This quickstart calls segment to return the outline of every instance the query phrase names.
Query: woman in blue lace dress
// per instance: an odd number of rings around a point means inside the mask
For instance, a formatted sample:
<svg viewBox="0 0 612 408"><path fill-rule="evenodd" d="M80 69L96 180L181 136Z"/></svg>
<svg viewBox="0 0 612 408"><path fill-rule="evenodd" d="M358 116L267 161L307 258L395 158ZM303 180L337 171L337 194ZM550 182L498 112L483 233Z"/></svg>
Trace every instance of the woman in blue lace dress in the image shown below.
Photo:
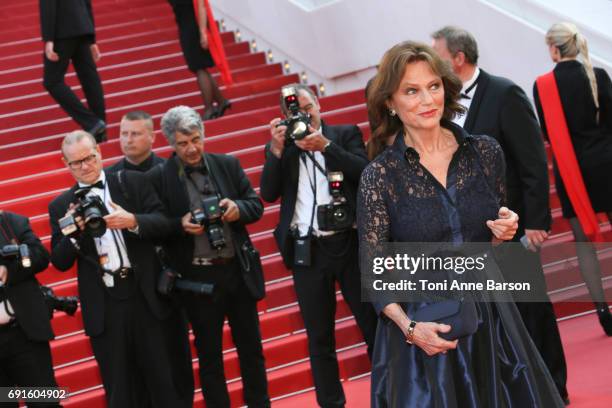
<svg viewBox="0 0 612 408"><path fill-rule="evenodd" d="M395 135L395 141L364 170L359 191L357 214L361 250L365 251L384 242L443 242L456 243L503 241L511 239L516 231L518 218L514 212L502 206L505 192L504 178L505 166L503 153L498 143L490 137L469 135L449 120L463 110L457 102L462 84L429 46L406 41L391 48L384 56L369 94L368 105L370 113L380 125L374 132L373 138L387 138ZM440 407L552 407L563 406L550 375L530 339L512 302L485 302L483 297L476 297L478 327L475 333L450 341L439 336L451 330L451 326L434 322L417 322L411 318L423 302L394 303L381 301L374 303L380 315L372 364L372 406L377 408Z"/></svg>

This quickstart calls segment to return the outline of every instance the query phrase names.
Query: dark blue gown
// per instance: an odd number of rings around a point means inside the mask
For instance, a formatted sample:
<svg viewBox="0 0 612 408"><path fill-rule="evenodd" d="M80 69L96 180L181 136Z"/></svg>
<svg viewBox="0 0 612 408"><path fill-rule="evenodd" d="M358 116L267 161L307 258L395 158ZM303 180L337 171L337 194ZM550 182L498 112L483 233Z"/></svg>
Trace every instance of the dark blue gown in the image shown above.
<svg viewBox="0 0 612 408"><path fill-rule="evenodd" d="M372 364L372 408L471 407L560 407L564 406L549 374L526 330L513 302L489 303L478 297L479 328L475 334L459 339L457 349L430 357L417 346L407 344L401 331L396 324L381 314L385 302L374 304L380 315ZM382 242L491 242L492 234L485 224L486 220L494 220L505 196L505 164L502 149L495 140L486 136L470 136L461 127L443 121L444 126L452 131L459 145L450 162L445 189L419 162L418 153L405 145L403 134L399 134L393 145L381 154L364 170L358 195L357 214L361 247ZM410 317L419 304L403 302L402 307Z"/></svg>

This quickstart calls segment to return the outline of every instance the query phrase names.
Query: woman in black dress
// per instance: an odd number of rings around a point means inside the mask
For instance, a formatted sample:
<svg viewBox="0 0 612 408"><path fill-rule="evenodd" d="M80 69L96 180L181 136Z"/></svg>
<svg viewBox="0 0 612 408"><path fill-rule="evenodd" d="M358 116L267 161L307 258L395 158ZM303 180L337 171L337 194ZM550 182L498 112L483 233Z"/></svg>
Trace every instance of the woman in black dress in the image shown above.
<svg viewBox="0 0 612 408"><path fill-rule="evenodd" d="M224 98L216 82L209 73L207 69L216 66L208 47L209 41L207 30L208 21L204 5L204 0L197 0L198 14L197 19L194 7L194 0L169 0L172 6L179 31L179 38L184 57L190 70L196 75L205 108L203 116L203 120L213 119L222 116L231 105L230 101Z"/></svg>
<svg viewBox="0 0 612 408"><path fill-rule="evenodd" d="M492 240L511 240L518 227L518 215L503 206L505 191L505 160L499 143L489 136L471 136L450 120L463 109L458 102L462 83L430 46L406 41L386 51L369 93L368 108L377 126L372 137L384 140L395 135L393 143L373 160L363 172L358 194L357 217L362 262L377 248L388 242L452 244L476 243L489 248ZM374 305L380 315L372 360L372 406L376 408L449 407L543 407L559 407L563 405L555 386L512 301L487 303L487 292L475 292L477 329L457 339L446 340L441 337L452 330L451 326L430 321L417 321L416 314L436 302L395 302L376 298Z"/></svg>
<svg viewBox="0 0 612 408"><path fill-rule="evenodd" d="M557 64L553 71L572 143L588 195L595 212L605 212L612 223L612 83L605 69L593 68L589 57L586 39L578 31L576 25L569 23L556 23L547 31L546 40L552 60ZM554 175L562 209L563 217L569 220L577 244L577 254L581 273L596 307L600 322L606 334L612 337L612 317L605 299L602 285L600 266L594 247L588 243L588 239L579 222L556 165ZM548 137L544 116L537 88L534 84L534 98L543 133Z"/></svg>

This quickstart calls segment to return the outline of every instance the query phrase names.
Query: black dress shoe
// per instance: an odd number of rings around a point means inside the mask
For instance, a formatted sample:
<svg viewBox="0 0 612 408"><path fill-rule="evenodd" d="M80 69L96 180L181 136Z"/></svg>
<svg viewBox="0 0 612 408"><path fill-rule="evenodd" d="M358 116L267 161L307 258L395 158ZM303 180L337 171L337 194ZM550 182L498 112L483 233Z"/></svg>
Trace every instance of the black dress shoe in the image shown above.
<svg viewBox="0 0 612 408"><path fill-rule="evenodd" d="M103 121L99 121L89 132L95 139L97 143L107 142L107 134L106 123Z"/></svg>
<svg viewBox="0 0 612 408"><path fill-rule="evenodd" d="M216 107L212 107L211 109L205 111L203 115L202 116L202 120L205 121L217 118L219 113Z"/></svg>
<svg viewBox="0 0 612 408"><path fill-rule="evenodd" d="M597 311L600 323L603 329L607 336L612 336L612 315L607 305L606 306L605 308L598 308Z"/></svg>
<svg viewBox="0 0 612 408"><path fill-rule="evenodd" d="M226 99L223 102L217 106L218 112L218 116L216 117L222 117L227 109L230 108L231 108L232 104L230 100Z"/></svg>

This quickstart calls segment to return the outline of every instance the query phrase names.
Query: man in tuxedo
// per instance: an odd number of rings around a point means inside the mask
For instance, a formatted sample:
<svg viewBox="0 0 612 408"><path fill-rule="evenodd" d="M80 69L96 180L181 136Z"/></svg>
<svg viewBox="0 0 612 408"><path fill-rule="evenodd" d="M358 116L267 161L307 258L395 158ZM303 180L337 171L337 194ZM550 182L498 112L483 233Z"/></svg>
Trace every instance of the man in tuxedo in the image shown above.
<svg viewBox="0 0 612 408"><path fill-rule="evenodd" d="M111 172L115 172L121 170L130 170L142 172L146 172L156 165L163 164L165 160L157 155L152 151L155 140L154 123L150 114L140 110L127 112L122 118L120 125L120 144L124 157L116 163L106 169Z"/></svg>
<svg viewBox="0 0 612 408"><path fill-rule="evenodd" d="M551 217L549 205L549 183L547 163L543 141L533 109L523 90L509 79L492 75L478 67L478 49L476 41L470 33L460 28L447 26L433 33L433 46L442 58L447 60L463 83L461 102L467 109L467 114L454 120L471 134L484 134L495 138L500 144L504 152L506 161L507 206L519 214L519 228L514 239L515 244L500 249L498 258L505 280L515 282L530 282L539 299L548 299L539 250L551 227ZM565 358L552 304L548 300L544 302L516 302L523 321L549 369L563 399L567 399L566 381L567 377Z"/></svg>
<svg viewBox="0 0 612 408"><path fill-rule="evenodd" d="M342 293L353 313L371 353L376 327L376 316L371 304L361 302L357 236L355 228L351 227L335 231L321 231L316 215L317 206L328 204L332 201L327 175L331 172L343 172L343 193L348 205L354 215L357 188L362 171L368 163L361 132L356 125L329 126L321 120L320 106L317 98L309 87L297 83L283 87L280 106L283 113L287 118L291 114L287 105L288 95L295 95L301 112L310 115L309 134L302 139L290 142L285 135L287 126L281 124L281 118L274 118L270 123L271 140L266 147L264 168L261 179L261 196L265 201L273 202L281 197L280 221L273 233L285 264L292 272L298 301L308 337L310 358L318 404L323 407L343 407L346 401L340 380L336 353L334 329L335 325L336 295L335 282L339 282Z"/></svg>
<svg viewBox="0 0 612 408"><path fill-rule="evenodd" d="M49 255L39 239L32 231L28 218L13 213L0 211L0 250L11 244L27 245L29 253L29 264L17 254L4 254L0 256L0 387L58 387L54 375L49 342L54 336L50 323L49 311L35 275L46 269L49 261ZM60 406L56 403L29 403L28 406ZM3 405L17 408L18 403Z"/></svg>
<svg viewBox="0 0 612 408"><path fill-rule="evenodd" d="M105 104L101 81L97 71L96 64L99 60L101 55L96 42L94 21L91 0L39 0L41 28L41 35L44 42L44 62L43 85L52 97L62 108L69 115L85 130L92 134L99 143L107 140ZM65 82L64 78L71 61L82 87L88 106L84 105L77 96Z"/></svg>
<svg viewBox="0 0 612 408"><path fill-rule="evenodd" d="M192 405L193 389L191 362L185 327L179 315L172 308L170 302L157 294L156 287L160 266L152 240L164 237L171 229L162 212L162 205L144 174L127 171L119 175L102 171L101 154L93 136L83 131L75 131L67 135L62 144L63 160L77 183L48 204L52 231L52 245L51 261L58 270L65 271L77 263L78 288L80 297L85 332L89 337L100 371L109 407L151 406L156 407L188 407ZM81 205L83 198L98 203L87 208L95 207L103 217L104 223L93 221L74 207ZM176 336L182 337L182 346L176 349ZM64 217L73 217L72 222L66 222Z"/></svg>
<svg viewBox="0 0 612 408"><path fill-rule="evenodd" d="M204 153L204 129L201 117L191 108L179 105L165 113L161 122L162 131L174 152L163 166L156 166L148 173L165 207L166 214L173 228L164 246L171 267L182 275L183 279L211 285L214 289L210 294L197 294L185 291L178 295L193 329L199 362L199 376L206 405L210 407L229 408L230 404L223 364L223 324L227 316L239 358L245 403L250 407L269 407L270 403L256 302L263 296L263 275L253 276L257 271L242 268L240 259L244 245L252 245L245 226L260 219L263 213L263 206L236 158L222 154ZM255 280L260 285L252 285Z"/></svg>

